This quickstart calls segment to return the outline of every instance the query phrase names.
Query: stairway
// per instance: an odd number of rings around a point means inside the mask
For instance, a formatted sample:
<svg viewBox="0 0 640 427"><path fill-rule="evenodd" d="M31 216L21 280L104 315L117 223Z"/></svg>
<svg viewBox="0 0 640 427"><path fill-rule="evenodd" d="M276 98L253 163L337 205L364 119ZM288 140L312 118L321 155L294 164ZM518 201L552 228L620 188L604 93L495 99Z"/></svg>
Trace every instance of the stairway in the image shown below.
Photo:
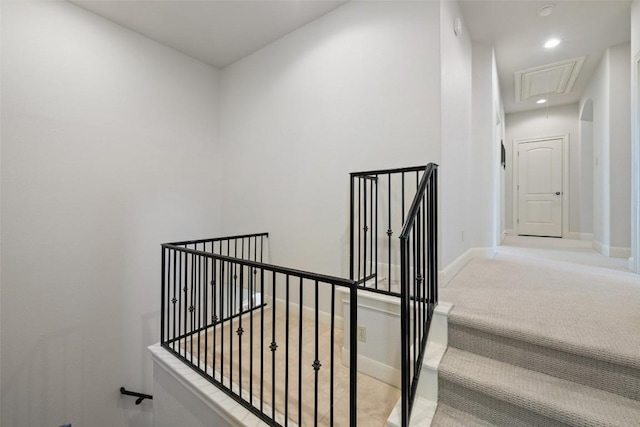
<svg viewBox="0 0 640 427"><path fill-rule="evenodd" d="M566 277L561 277L568 287L545 298L552 300L573 296L574 301L599 288L589 283L592 279L609 288L599 311L596 304L584 313L576 306L574 314L558 314L556 305L546 302L555 312L544 310L545 301L538 295L545 291L545 273L554 278L568 272L566 265L545 261L535 274L541 277L520 289L504 280L501 271L514 278L534 265L519 259L498 256L496 260L484 260L467 267L459 281L441 293L441 298L454 304L448 323L448 348L440 364L438 372L438 407L431 425L435 427L464 426L640 426L640 351L637 334L640 323L640 284L625 276L612 278L604 271L588 270L589 278L578 276L576 286ZM596 330L599 321L605 331L614 322L601 316L619 316L617 321L630 327L609 342L605 332L596 340L585 332ZM483 284L474 289L472 282L490 270L492 283L483 289ZM496 290L506 299L493 302L480 300L482 292L491 293ZM501 309L500 304L520 305L516 310ZM559 282L550 287L551 293L562 286ZM514 320L529 319L530 327ZM574 328L576 336L563 335ZM573 310L566 300L564 310Z"/></svg>

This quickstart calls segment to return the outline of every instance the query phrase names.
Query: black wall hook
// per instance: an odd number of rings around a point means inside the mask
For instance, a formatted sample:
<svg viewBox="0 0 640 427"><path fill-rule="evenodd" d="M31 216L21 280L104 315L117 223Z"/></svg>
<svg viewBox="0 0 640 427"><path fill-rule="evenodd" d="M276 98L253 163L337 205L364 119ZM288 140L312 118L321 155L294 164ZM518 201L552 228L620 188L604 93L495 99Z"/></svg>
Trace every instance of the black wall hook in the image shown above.
<svg viewBox="0 0 640 427"><path fill-rule="evenodd" d="M127 390L123 387L120 388L120 393L123 395L133 396L134 397L138 397L135 402L137 406L138 405L141 404L144 399L154 400L152 395L129 391Z"/></svg>

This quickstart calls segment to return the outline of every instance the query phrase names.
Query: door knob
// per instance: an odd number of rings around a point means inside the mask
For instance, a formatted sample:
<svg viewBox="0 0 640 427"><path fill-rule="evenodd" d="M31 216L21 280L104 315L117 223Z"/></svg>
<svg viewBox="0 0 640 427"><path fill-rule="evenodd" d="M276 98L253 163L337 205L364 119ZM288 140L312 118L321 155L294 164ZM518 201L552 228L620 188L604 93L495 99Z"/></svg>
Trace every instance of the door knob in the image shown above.
<svg viewBox="0 0 640 427"><path fill-rule="evenodd" d="M557 192L554 194L559 195L561 194L561 192Z"/></svg>

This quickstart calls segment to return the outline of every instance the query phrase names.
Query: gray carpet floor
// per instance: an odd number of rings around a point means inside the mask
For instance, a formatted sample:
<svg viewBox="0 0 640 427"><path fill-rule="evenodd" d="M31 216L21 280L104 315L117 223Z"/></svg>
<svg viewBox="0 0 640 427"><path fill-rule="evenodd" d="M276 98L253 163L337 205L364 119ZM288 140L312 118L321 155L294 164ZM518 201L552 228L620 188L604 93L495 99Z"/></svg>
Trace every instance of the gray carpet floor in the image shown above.
<svg viewBox="0 0 640 427"><path fill-rule="evenodd" d="M432 426L493 425L515 425L640 426L640 277L625 270L624 261L610 259L597 254L584 242L561 239L527 238L511 238L493 259L471 261L440 293L440 300L453 303L454 307L449 318L450 347L443 360L439 374L440 404Z"/></svg>

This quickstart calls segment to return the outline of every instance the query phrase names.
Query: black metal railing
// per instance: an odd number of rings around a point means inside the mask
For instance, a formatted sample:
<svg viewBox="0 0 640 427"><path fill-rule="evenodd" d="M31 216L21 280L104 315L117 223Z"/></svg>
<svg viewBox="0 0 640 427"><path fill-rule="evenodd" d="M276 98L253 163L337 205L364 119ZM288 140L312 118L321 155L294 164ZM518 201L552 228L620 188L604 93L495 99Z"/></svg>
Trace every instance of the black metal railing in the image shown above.
<svg viewBox="0 0 640 427"><path fill-rule="evenodd" d="M267 264L267 233L162 244L161 345L268 424L278 426L318 424L319 419L333 426L336 419L348 419L351 427L357 426L357 291L370 291L400 297L402 427L408 426L434 308L437 304L437 165L351 173L350 238L350 280ZM335 292L340 288L347 289L351 301L343 314L347 329L337 328ZM341 351L341 334L349 334L349 367L336 363L337 351ZM347 387L335 387L338 380Z"/></svg>
<svg viewBox="0 0 640 427"><path fill-rule="evenodd" d="M268 258L268 251L266 243L269 236L268 233L256 233L254 234L249 234L232 236L193 240L170 243L172 245L209 253L228 256L241 259L259 262L264 262L264 258Z"/></svg>
<svg viewBox="0 0 640 427"><path fill-rule="evenodd" d="M437 300L437 166L432 163L425 166L370 171L351 173L350 240L350 278L356 281L360 289L400 297L401 339L401 371L402 425L407 427L414 402L431 320ZM402 230L397 239L393 237L397 230Z"/></svg>
<svg viewBox="0 0 640 427"><path fill-rule="evenodd" d="M138 392L129 391L124 387L120 387L120 391L121 395L131 396L137 398L135 402L136 405L140 405L145 399L152 400L153 400L153 396L151 395Z"/></svg>
<svg viewBox="0 0 640 427"><path fill-rule="evenodd" d="M268 249L266 245L269 233L258 233L242 235L176 242L170 245L211 254L222 255L238 259L259 262L263 262L268 256ZM263 293L259 284L251 288L251 293L241 291L238 282L238 276L236 271L227 271L228 280L223 287L218 283L213 283L207 293L215 302L214 306L215 310L211 315L212 322L221 322L255 309L263 304ZM183 260L179 257L174 260L178 268L182 267L182 262L187 258L183 253ZM177 307L177 317L185 313L186 307ZM195 266L196 269L201 269L201 266ZM175 277L179 281L184 278Z"/></svg>
<svg viewBox="0 0 640 427"><path fill-rule="evenodd" d="M350 251L350 278L357 281L360 286L372 291L396 296L400 296L400 248L397 236L407 219L407 214L418 190L420 181L427 166L411 167L379 170L351 173L351 216L350 236L351 240Z"/></svg>
<svg viewBox="0 0 640 427"><path fill-rule="evenodd" d="M401 351L402 365L401 370L402 426L408 426L412 408L414 402L428 336L430 324L438 298L437 237L437 165L429 164L425 170L410 208L400 235L401 293L400 315L401 319Z"/></svg>
<svg viewBox="0 0 640 427"><path fill-rule="evenodd" d="M356 426L357 371L357 285L354 281L271 265L263 262L267 233L163 244L162 255L161 344L166 349L268 424L278 426L317 424L324 416L331 426L337 417L349 419L349 426ZM341 332L337 324L335 293L338 288L348 289L352 303L349 312L343 313L350 318L350 366L346 369L336 357ZM339 395L335 385L338 380L349 385Z"/></svg>

